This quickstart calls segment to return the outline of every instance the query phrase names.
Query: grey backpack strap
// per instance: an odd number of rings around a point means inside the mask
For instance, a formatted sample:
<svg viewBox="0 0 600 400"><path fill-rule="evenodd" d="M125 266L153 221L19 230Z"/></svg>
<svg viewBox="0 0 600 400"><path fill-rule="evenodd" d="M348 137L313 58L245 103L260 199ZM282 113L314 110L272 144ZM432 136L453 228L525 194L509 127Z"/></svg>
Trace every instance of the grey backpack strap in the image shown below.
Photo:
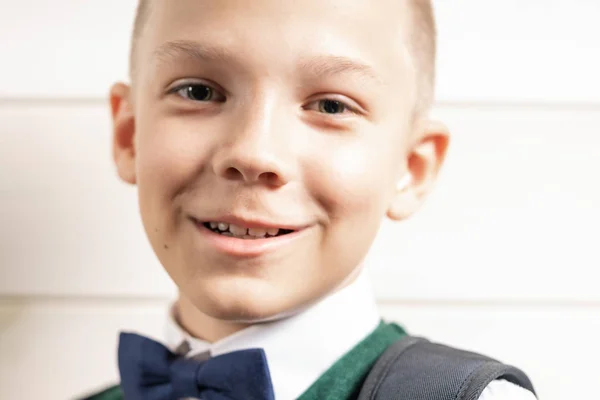
<svg viewBox="0 0 600 400"><path fill-rule="evenodd" d="M433 343L421 338L406 336L390 346L378 360L367 377L357 400L477 400L488 385L496 379L506 380L524 388L535 394L531 381L523 372L518 369L481 355Z"/></svg>

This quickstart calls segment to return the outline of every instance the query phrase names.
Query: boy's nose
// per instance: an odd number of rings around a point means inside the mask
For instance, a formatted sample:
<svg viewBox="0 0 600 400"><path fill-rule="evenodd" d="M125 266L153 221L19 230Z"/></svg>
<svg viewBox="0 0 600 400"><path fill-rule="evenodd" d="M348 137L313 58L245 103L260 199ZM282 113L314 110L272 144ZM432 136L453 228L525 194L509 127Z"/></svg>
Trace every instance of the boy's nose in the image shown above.
<svg viewBox="0 0 600 400"><path fill-rule="evenodd" d="M248 183L258 183L275 187L286 185L287 181L285 175L278 166L270 160L261 159L259 155L248 152L230 157L217 164L216 171L219 176L231 181L238 181Z"/></svg>
<svg viewBox="0 0 600 400"><path fill-rule="evenodd" d="M263 111L260 115L255 114L250 118L244 118L232 122L233 128L223 136L227 138L214 155L213 162L214 172L219 176L230 181L238 181L250 184L261 184L273 187L283 186L290 181L290 166L292 161L287 153L288 146L282 142L286 136L286 132L279 131L274 121L268 120L264 116L271 114Z"/></svg>

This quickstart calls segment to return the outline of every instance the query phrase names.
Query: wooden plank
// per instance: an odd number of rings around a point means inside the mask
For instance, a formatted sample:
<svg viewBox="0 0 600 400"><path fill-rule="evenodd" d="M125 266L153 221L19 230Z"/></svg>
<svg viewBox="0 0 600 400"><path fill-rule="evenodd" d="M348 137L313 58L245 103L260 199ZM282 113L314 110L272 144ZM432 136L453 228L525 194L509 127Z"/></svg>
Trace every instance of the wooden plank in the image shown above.
<svg viewBox="0 0 600 400"><path fill-rule="evenodd" d="M118 372L116 357L116 346L119 329L137 330L158 338L162 333L162 319L167 309L153 303L149 305L94 304L79 305L75 302L64 304L43 301L6 304L0 304L0 399L74 399L117 382ZM36 383L31 385L31 377L36 377Z"/></svg>
<svg viewBox="0 0 600 400"><path fill-rule="evenodd" d="M516 0L485 2L474 0L435 1L439 27L438 99L443 102L498 102L585 103L600 104L600 80L596 77L600 66L600 56L598 50L600 2L588 0L541 0L524 2ZM0 52L3 56L0 68L0 98L69 98L105 97L111 82L126 78L130 33L136 0L90 0L85 2L70 0L49 3L43 0L27 0L13 3L0 13L0 37L8 39L0 41Z"/></svg>
<svg viewBox="0 0 600 400"><path fill-rule="evenodd" d="M600 103L600 83L596 71L600 70L600 56L597 50L600 27L596 22L600 17L600 2L587 0L535 0L523 1L515 0L493 1L463 0L433 0L438 14L439 36L439 78L437 84L437 98L444 102L537 103Z"/></svg>
<svg viewBox="0 0 600 400"><path fill-rule="evenodd" d="M374 281L381 299L519 299L533 301L540 299L570 301L598 300L600 293L597 289L597 268L600 264L600 255L597 250L600 236L600 183L597 176L600 169L600 113L576 110L478 107L438 108L437 118L447 122L453 133L453 143L438 186L425 206L414 218L401 223L385 222L371 252Z"/></svg>
<svg viewBox="0 0 600 400"><path fill-rule="evenodd" d="M439 185L422 211L412 219L399 224L385 223L369 256L377 292L382 299L411 300L457 300L577 302L599 302L596 273L600 260L597 244L600 233L600 186L596 175L600 168L600 110L452 107L437 108L436 115L449 123L455 137ZM103 105L93 103L81 105L0 106L0 118L5 126L0 135L0 159L4 173L0 175L0 218L5 222L0 228L0 263L5 266L0 284L0 294L11 295L171 297L175 290L148 246L138 215L135 189L119 183L110 158L109 114Z"/></svg>
<svg viewBox="0 0 600 400"><path fill-rule="evenodd" d="M0 292L5 294L98 295L125 293L129 295L168 295L172 293L170 281L155 258L146 239L139 216L135 188L122 184L115 173L110 152L110 127L108 110L101 104L69 106L0 107L0 118L6 124L1 136L0 157L3 173L0 177L0 214L5 222L0 229L0 252L1 264L7 266L7 275L0 280Z"/></svg>
<svg viewBox="0 0 600 400"><path fill-rule="evenodd" d="M65 0L49 2L41 0L24 0L5 6L0 14L0 37L6 38L0 42L1 65L0 70L0 98L20 98L105 97L113 80L126 78L130 35L137 0L93 0L89 1Z"/></svg>
<svg viewBox="0 0 600 400"><path fill-rule="evenodd" d="M118 330L133 330L159 338L162 334L167 303L142 301L56 301L40 299L36 301L12 302L0 301L0 398L13 399L67 399L117 381L116 352ZM600 355L597 338L600 333L600 309L596 307L502 307L386 304L381 309L387 319L399 322L412 332L445 343L487 353L525 369L535 382L541 399L556 400L585 398L595 391L597 372L594 362ZM36 384L31 386L29 378L36 375Z"/></svg>

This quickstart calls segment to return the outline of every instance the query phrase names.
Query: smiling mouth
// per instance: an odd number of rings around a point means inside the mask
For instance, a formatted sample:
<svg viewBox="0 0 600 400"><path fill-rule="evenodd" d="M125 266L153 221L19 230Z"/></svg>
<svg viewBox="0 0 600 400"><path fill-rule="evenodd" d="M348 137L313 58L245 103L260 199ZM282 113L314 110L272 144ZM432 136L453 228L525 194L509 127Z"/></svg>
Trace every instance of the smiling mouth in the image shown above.
<svg viewBox="0 0 600 400"><path fill-rule="evenodd" d="M202 225L209 230L223 236L251 240L264 239L283 236L295 232L294 230L275 228L250 228L222 222L203 222Z"/></svg>

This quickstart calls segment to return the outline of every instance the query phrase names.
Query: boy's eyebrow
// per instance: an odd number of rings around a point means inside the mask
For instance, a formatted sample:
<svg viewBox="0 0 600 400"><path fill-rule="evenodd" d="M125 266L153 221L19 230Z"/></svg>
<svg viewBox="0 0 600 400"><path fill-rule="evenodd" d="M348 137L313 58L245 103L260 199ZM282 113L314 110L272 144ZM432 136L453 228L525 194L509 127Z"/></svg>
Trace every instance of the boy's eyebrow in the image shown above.
<svg viewBox="0 0 600 400"><path fill-rule="evenodd" d="M301 58L299 65L300 69L308 71L310 75L316 77L331 76L343 73L348 73L355 74L362 78L366 78L374 80L379 83L383 82L382 76L371 66L360 60L348 57L324 54L322 55L314 55ZM235 53L225 48L195 41L181 40L175 41L167 42L158 47L153 54L154 58L161 61L166 61L171 58L175 58L182 55L189 58L203 62L220 62L229 63L234 62L237 57Z"/></svg>
<svg viewBox="0 0 600 400"><path fill-rule="evenodd" d="M327 55L317 55L302 59L300 65L300 69L310 71L311 75L318 76L329 76L344 73L348 73L355 74L362 78L371 79L383 84L383 79L374 68L363 61L343 56Z"/></svg>
<svg viewBox="0 0 600 400"><path fill-rule="evenodd" d="M193 59L206 62L209 61L231 61L234 57L233 53L224 48L193 41L182 40L176 41L167 42L158 47L153 53L153 57L159 60L164 61L182 55L182 54Z"/></svg>

